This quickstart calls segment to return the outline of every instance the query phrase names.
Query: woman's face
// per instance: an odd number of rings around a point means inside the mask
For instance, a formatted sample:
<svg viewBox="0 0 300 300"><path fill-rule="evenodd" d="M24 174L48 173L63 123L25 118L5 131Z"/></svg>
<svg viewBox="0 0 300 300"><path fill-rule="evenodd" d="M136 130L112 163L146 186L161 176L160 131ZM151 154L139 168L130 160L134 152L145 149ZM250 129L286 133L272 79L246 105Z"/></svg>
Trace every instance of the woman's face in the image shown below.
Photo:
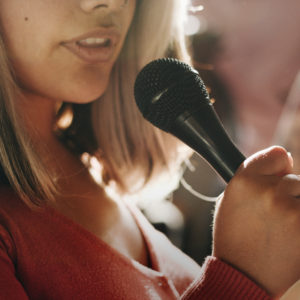
<svg viewBox="0 0 300 300"><path fill-rule="evenodd" d="M9 51L9 55L21 86L25 90L51 99L82 103L94 100L103 94L107 86L111 70L120 52L133 17L135 8L136 0L0 0L0 17L4 40Z"/></svg>

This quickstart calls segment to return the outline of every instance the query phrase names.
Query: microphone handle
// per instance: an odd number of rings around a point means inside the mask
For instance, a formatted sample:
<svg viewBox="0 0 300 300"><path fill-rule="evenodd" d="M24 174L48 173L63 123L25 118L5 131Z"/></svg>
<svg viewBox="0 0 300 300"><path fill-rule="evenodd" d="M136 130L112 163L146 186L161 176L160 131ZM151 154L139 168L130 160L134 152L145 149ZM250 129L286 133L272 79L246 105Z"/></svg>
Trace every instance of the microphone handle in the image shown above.
<svg viewBox="0 0 300 300"><path fill-rule="evenodd" d="M234 144L226 132L215 111L212 105L208 105L204 105L197 111L192 114L186 113L180 115L173 124L169 132L174 135L193 149L207 161L228 184L238 168L245 159L244 155L242 154Z"/></svg>

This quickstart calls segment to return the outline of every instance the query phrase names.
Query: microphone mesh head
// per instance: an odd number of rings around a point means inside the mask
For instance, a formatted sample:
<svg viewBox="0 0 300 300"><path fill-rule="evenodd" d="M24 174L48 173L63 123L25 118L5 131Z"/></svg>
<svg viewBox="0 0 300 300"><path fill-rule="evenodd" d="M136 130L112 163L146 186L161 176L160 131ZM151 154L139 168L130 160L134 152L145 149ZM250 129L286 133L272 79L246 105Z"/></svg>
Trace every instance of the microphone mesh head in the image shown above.
<svg viewBox="0 0 300 300"><path fill-rule="evenodd" d="M210 99L205 86L197 71L187 64L171 58L162 58L154 61L145 66L138 75L135 83L134 92L137 105L143 116L154 125L163 130L168 131L178 116L186 112L193 112L199 109L203 105L210 105Z"/></svg>

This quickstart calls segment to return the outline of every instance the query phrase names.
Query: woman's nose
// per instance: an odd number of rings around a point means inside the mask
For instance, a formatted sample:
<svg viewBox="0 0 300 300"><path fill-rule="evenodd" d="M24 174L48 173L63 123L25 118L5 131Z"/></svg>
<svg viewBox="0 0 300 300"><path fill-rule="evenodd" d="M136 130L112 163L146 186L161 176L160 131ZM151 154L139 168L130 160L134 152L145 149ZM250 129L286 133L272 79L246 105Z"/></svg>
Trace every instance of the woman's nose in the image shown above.
<svg viewBox="0 0 300 300"><path fill-rule="evenodd" d="M80 6L82 10L88 13L100 8L104 8L112 10L118 10L124 8L129 0L80 0Z"/></svg>

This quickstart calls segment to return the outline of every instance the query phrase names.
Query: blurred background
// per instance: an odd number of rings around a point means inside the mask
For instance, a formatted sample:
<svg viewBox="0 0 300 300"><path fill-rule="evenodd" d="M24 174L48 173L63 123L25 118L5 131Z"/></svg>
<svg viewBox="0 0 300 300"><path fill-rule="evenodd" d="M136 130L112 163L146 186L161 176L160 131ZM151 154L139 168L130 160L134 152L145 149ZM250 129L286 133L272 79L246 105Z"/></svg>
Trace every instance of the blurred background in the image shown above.
<svg viewBox="0 0 300 300"><path fill-rule="evenodd" d="M186 21L185 30L188 37L195 66L208 88L216 110L229 134L243 153L247 156L260 149L276 144L286 147L294 156L295 172L300 173L300 33L300 0L290 0L194 0L190 5L189 16ZM181 186L173 195L171 201L154 204L159 206L147 210L146 214L155 226L166 233L174 243L201 264L205 256L211 253L211 228L214 203L202 200ZM215 197L223 191L225 184L199 156L194 155L183 179L196 191L208 196Z"/></svg>

